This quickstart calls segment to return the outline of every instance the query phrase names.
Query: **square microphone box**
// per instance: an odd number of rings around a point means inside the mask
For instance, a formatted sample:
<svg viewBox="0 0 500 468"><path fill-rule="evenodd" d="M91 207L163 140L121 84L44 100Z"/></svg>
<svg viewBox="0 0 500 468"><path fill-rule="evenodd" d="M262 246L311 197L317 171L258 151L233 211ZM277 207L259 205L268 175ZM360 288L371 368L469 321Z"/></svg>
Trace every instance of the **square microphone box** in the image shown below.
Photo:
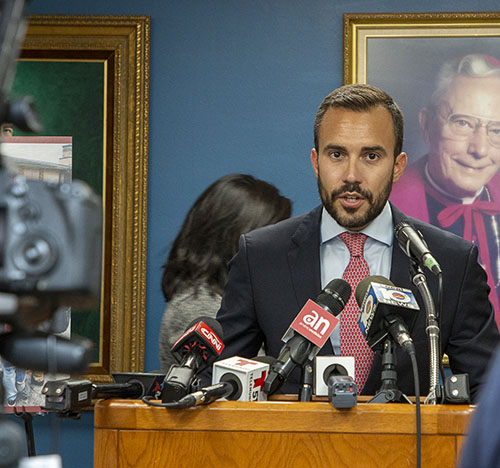
<svg viewBox="0 0 500 468"><path fill-rule="evenodd" d="M345 375L351 376L354 380L355 374L355 361L353 356L316 356L315 361L315 371L314 380L315 396L328 396L328 388L327 384L328 378L331 374L336 375Z"/></svg>
<svg viewBox="0 0 500 468"><path fill-rule="evenodd" d="M238 391L232 400L241 401L263 401L267 400L267 396L263 391L264 382L267 376L269 369L269 364L260 362L253 360L235 356L221 361L215 362L213 367L212 382L214 384L226 381L231 381L238 387Z"/></svg>

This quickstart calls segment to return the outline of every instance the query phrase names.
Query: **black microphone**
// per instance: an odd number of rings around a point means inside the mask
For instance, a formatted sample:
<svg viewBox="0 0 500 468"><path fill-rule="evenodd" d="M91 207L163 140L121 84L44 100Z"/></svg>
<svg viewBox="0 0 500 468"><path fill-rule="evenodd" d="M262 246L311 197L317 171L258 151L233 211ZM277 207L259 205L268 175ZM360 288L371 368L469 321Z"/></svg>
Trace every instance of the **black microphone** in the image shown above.
<svg viewBox="0 0 500 468"><path fill-rule="evenodd" d="M229 397L236 394L240 391L239 390L237 382L231 380L229 381L220 382L210 386L204 387L197 391L186 395L179 400L175 402L175 406L171 407L175 409L179 409L202 405L207 405L221 398L234 399Z"/></svg>
<svg viewBox="0 0 500 468"><path fill-rule="evenodd" d="M46 372L74 374L83 374L87 372L92 358L92 349L93 345L91 341L83 338L76 338L68 339L38 331L27 331L19 332L15 331L0 335L0 355L16 367Z"/></svg>
<svg viewBox="0 0 500 468"><path fill-rule="evenodd" d="M375 350L390 334L394 340L408 352L414 352L414 346L406 324L413 326L419 308L412 291L408 289L397 287L388 279L382 276L370 276L363 279L357 286L355 295L360 311L358 323L370 347Z"/></svg>
<svg viewBox="0 0 500 468"><path fill-rule="evenodd" d="M165 376L165 373L138 373L124 372L122 373L112 373L113 383L93 384L88 380L65 379L53 381L47 381L42 389L42 393L45 397L44 409L67 415L77 415L90 406L93 399L108 398L119 398L140 399L146 396L157 400L161 393L161 385Z"/></svg>
<svg viewBox="0 0 500 468"><path fill-rule="evenodd" d="M265 381L263 391L269 395L277 391L297 366L303 366L308 359L312 359L318 352L329 337L338 322L337 316L344 308L348 301L351 294L351 287L347 282L341 279L334 279L322 290L317 299L317 304L310 299L301 310L284 337L285 344L282 348L277 359L271 367L268 376Z"/></svg>
<svg viewBox="0 0 500 468"><path fill-rule="evenodd" d="M408 257L425 266L436 275L438 275L442 273L441 267L431 253L424 239L422 234L407 222L400 222L395 227L394 231L400 247Z"/></svg>
<svg viewBox="0 0 500 468"><path fill-rule="evenodd" d="M165 378L162 391L162 401L163 403L176 401L185 396L191 391L192 384L195 377L198 373L213 363L220 354L224 346L222 339L222 327L218 321L210 317L201 317L191 322L184 333L173 346L171 350L174 357L179 361L179 365L172 365L169 370Z"/></svg>

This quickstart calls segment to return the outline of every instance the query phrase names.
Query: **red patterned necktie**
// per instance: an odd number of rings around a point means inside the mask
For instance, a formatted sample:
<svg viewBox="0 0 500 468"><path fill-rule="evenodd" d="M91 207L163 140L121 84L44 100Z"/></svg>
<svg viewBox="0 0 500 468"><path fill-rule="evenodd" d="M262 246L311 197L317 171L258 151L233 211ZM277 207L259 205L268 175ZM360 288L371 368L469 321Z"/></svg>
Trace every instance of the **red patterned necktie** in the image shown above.
<svg viewBox="0 0 500 468"><path fill-rule="evenodd" d="M355 291L359 282L370 274L368 265L363 255L364 244L367 238L366 234L345 232L339 235L340 239L345 243L350 253L350 260L343 274L343 279L348 282L352 289L352 293L348 302L342 313L340 327L340 347L342 356L354 356L355 360L355 379L358 389L359 394L363 388L371 368L373 360L373 352L367 343L358 324L359 308L355 299Z"/></svg>

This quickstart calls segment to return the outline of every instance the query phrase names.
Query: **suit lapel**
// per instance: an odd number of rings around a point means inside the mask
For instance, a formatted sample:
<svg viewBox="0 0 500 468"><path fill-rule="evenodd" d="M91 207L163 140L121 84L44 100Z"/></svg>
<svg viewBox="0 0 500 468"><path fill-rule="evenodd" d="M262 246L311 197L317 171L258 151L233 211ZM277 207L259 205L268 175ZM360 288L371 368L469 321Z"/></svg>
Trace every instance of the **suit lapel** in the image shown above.
<svg viewBox="0 0 500 468"><path fill-rule="evenodd" d="M321 207L318 207L306 215L293 234L292 233L290 248L288 252L288 263L294 291L298 308L302 307L306 301L310 298L314 300L321 290L320 269L320 258L319 254L320 242L320 229Z"/></svg>
<svg viewBox="0 0 500 468"><path fill-rule="evenodd" d="M391 264L391 269L390 280L397 286L411 289L412 284L411 283L409 273L409 268L410 262L403 250L399 247L397 239L394 236L393 240L393 244ZM407 221L408 219L401 211L391 204L391 208L393 216L394 226L403 221Z"/></svg>
<svg viewBox="0 0 500 468"><path fill-rule="evenodd" d="M297 312L301 309L308 299L315 300L321 290L320 249L320 225L322 206L316 208L307 215L299 225L296 230L291 239L292 240L288 254L288 261L292 282L297 304ZM332 355L333 351L330 340L328 340L320 351L320 354Z"/></svg>

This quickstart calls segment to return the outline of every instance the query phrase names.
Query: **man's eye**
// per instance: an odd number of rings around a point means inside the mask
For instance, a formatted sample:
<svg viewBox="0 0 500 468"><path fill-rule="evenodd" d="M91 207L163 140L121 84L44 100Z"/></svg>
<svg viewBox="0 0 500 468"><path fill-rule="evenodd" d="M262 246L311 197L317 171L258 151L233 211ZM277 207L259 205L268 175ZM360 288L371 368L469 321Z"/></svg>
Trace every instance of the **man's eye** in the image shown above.
<svg viewBox="0 0 500 468"><path fill-rule="evenodd" d="M475 122L474 122L470 119L463 117L456 116L456 117L450 119L451 124L457 128L474 128L475 126Z"/></svg>
<svg viewBox="0 0 500 468"><path fill-rule="evenodd" d="M500 136L500 127L498 126L493 126L488 128L488 132L491 134L494 134L496 136Z"/></svg>
<svg viewBox="0 0 500 468"><path fill-rule="evenodd" d="M330 153L330 157L333 159L339 159L343 156L342 155L341 153L337 151L334 151Z"/></svg>
<svg viewBox="0 0 500 468"><path fill-rule="evenodd" d="M370 161L375 161L379 159L379 155L375 153L369 153L366 155L366 159Z"/></svg>

